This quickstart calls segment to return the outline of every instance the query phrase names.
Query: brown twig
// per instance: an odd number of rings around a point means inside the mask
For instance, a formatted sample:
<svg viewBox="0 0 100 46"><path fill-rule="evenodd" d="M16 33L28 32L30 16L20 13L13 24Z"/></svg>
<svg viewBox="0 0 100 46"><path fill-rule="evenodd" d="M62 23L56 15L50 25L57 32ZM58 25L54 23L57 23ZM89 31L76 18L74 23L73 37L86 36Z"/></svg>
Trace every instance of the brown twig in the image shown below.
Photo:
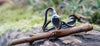
<svg viewBox="0 0 100 46"><path fill-rule="evenodd" d="M32 37L29 37L18 39L13 40L10 44L10 45L14 45L28 42L32 42L33 41L42 39L47 38L54 37L55 36L60 37L72 34L81 32L85 32L89 31L93 29L93 26L89 25L90 24L86 24L84 25L80 25L82 26L68 28L59 30L51 31L43 33L41 33Z"/></svg>

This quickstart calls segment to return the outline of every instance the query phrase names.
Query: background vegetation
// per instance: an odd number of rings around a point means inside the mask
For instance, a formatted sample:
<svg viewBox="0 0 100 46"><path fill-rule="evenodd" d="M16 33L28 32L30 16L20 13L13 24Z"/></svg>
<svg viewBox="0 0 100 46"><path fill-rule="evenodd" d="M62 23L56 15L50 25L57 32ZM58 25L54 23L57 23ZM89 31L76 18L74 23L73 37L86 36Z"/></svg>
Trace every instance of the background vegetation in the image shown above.
<svg viewBox="0 0 100 46"><path fill-rule="evenodd" d="M44 17L45 9L49 7L53 7L55 8L57 12L60 16L62 20L67 21L68 19L68 15L70 15L73 10L79 15L83 16L87 18L87 23L93 24L92 25L96 28L100 28L100 0L11 0L11 2L7 3L4 4L0 6L0 35L1 35L7 31L12 30L23 30L20 32L25 32L30 30L35 27L40 27L42 26L44 21ZM81 23L77 22L79 26L80 25L84 23ZM49 15L49 19L50 19L51 15L50 13Z"/></svg>

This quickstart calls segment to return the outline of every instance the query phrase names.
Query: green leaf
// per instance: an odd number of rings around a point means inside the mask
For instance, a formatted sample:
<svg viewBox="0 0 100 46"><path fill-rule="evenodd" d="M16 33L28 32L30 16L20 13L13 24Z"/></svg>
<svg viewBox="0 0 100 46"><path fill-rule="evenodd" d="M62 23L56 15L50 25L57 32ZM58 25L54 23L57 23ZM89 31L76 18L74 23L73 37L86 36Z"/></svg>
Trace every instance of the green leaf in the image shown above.
<svg viewBox="0 0 100 46"><path fill-rule="evenodd" d="M97 7L100 8L100 0L97 0Z"/></svg>
<svg viewBox="0 0 100 46"><path fill-rule="evenodd" d="M86 5L87 3L87 1L83 1L79 4L77 5L79 6Z"/></svg>

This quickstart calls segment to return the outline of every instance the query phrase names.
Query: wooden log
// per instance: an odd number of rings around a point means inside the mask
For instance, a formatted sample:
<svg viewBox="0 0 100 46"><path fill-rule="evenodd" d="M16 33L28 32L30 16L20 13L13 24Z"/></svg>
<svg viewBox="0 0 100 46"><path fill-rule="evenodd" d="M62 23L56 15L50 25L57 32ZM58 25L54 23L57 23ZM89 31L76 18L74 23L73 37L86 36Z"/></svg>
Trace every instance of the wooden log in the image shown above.
<svg viewBox="0 0 100 46"><path fill-rule="evenodd" d="M72 34L81 32L85 32L89 31L93 29L93 26L89 25L90 24L86 24L84 25L80 25L82 26L68 28L59 30L51 31L43 33L38 34L32 37L29 37L17 39L13 40L9 45L14 45L28 42L32 42L38 40L46 38L55 37L55 36L60 37Z"/></svg>

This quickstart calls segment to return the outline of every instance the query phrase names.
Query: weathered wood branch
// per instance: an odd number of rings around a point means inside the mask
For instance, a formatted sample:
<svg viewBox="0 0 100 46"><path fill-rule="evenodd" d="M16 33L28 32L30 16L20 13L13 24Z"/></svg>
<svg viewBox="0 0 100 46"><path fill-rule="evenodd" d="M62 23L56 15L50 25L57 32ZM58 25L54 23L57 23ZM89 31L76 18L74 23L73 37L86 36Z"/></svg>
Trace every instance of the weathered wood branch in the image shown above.
<svg viewBox="0 0 100 46"><path fill-rule="evenodd" d="M54 37L55 36L60 37L72 34L81 32L85 32L89 31L93 29L93 26L89 25L90 24L86 24L84 25L80 25L82 26L68 28L59 30L51 31L43 33L41 33L32 37L29 37L18 39L13 40L10 44L10 45L14 45L23 43L30 42L42 39L47 38Z"/></svg>

